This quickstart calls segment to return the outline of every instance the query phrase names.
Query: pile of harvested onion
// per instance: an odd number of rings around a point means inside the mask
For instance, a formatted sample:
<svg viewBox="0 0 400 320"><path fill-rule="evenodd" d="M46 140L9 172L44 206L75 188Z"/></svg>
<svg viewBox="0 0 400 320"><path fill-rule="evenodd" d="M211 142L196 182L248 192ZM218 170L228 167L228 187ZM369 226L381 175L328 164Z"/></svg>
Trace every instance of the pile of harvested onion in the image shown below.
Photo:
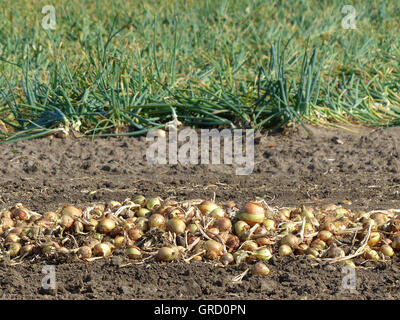
<svg viewBox="0 0 400 320"><path fill-rule="evenodd" d="M245 262L255 262L251 272L259 274L268 274L269 269L260 262L267 261L275 254L279 256L304 255L319 261L332 262L344 262L349 265L354 265L351 258L362 257L367 260L388 260L400 251L400 221L397 210L379 210L368 212L354 212L333 204L318 208L307 207L303 205L297 208L272 208L263 200L248 202L241 210L231 201L224 204L219 204L206 200L176 201L153 198L147 199L143 196L137 196L133 200L128 199L121 203L116 201L95 204L82 210L68 204L54 212L36 213L19 204L0 212L0 259L18 260L63 255L86 261L123 253L127 258L141 262L153 258L164 261L182 260L186 262L203 260L214 261L221 265Z"/></svg>

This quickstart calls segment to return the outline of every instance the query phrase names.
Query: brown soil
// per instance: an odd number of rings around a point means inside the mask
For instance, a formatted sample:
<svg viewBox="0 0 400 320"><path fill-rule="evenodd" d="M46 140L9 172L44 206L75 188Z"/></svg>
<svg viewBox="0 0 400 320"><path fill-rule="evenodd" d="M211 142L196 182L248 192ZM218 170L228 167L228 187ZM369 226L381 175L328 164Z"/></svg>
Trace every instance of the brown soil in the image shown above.
<svg viewBox="0 0 400 320"><path fill-rule="evenodd" d="M269 135L259 134L256 140L254 172L248 176L236 176L233 165L199 165L195 166L169 165L148 165L145 155L147 144L145 138L81 139L61 139L49 138L12 144L2 144L0 148L0 207L7 207L19 202L36 211L54 210L66 202L81 206L97 201L122 200L137 194L167 198L187 199L216 197L216 201L234 200L239 206L260 196L273 206L297 205L304 203L317 206L326 203L340 203L344 200L351 200L351 206L346 201L343 206L361 210L400 207L400 161L399 156L400 128L379 129L353 128L357 133L337 129L311 128L314 134L312 139L301 129L294 129L284 134ZM367 263L356 269L357 290L353 292L342 288L342 265L321 266L306 258L273 258L268 263L272 273L267 278L248 275L239 283L232 283L231 279L246 270L247 265L217 268L210 264L193 262L189 265L179 263L163 264L156 262L120 267L129 262L117 256L111 259L87 263L56 263L58 289L54 293L41 289L42 266L47 262L10 266L5 262L0 263L0 298L7 299L21 298L42 299L202 299L217 298L253 299L399 299L400 260L389 263Z"/></svg>

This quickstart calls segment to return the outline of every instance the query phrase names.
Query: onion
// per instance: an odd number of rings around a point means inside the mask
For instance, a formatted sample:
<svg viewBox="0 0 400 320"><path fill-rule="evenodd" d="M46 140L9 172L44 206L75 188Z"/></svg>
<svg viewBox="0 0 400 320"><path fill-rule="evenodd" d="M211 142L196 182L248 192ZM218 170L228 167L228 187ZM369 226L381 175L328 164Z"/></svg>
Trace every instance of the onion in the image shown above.
<svg viewBox="0 0 400 320"><path fill-rule="evenodd" d="M240 241L238 237L234 235L230 234L227 239L225 243L226 246L228 251L231 252L239 247L240 243Z"/></svg>
<svg viewBox="0 0 400 320"><path fill-rule="evenodd" d="M59 218L57 214L57 213L50 211L46 212L45 212L42 217L45 220L52 222L57 222L57 221Z"/></svg>
<svg viewBox="0 0 400 320"><path fill-rule="evenodd" d="M103 233L101 234L106 234L112 231L116 226L116 224L114 220L110 218L104 218L104 219L100 221L97 227L98 232Z"/></svg>
<svg viewBox="0 0 400 320"><path fill-rule="evenodd" d="M129 218L125 220L122 224L123 227L127 229L129 229L133 227L135 227L136 220L139 218L136 217L131 217L133 218Z"/></svg>
<svg viewBox="0 0 400 320"><path fill-rule="evenodd" d="M145 208L141 208L137 211L136 216L139 217L145 217L150 216L148 215L152 212L149 209Z"/></svg>
<svg viewBox="0 0 400 320"><path fill-rule="evenodd" d="M318 238L323 241L325 242L333 237L333 235L330 231L326 230L323 230L318 233Z"/></svg>
<svg viewBox="0 0 400 320"><path fill-rule="evenodd" d="M302 218L300 214L298 215L297 215L293 218L290 220L293 222L298 222L303 220L305 218ZM297 223L296 226L298 225Z"/></svg>
<svg viewBox="0 0 400 320"><path fill-rule="evenodd" d="M269 274L270 272L269 268L263 263L261 262L257 262L256 264L252 266L251 270L252 274L256 275L260 275L265 276Z"/></svg>
<svg viewBox="0 0 400 320"><path fill-rule="evenodd" d="M185 212L183 211L179 208L171 208L170 210L169 208L167 215L169 219L176 218L178 218L183 220L187 217L185 217Z"/></svg>
<svg viewBox="0 0 400 320"><path fill-rule="evenodd" d="M215 238L217 234L218 236L220 232L218 228L212 227L210 228L206 231L207 236L208 236L213 239L214 238Z"/></svg>
<svg viewBox="0 0 400 320"><path fill-rule="evenodd" d="M157 253L156 257L160 260L165 262L169 262L174 260L177 256L177 250L173 250L175 249L171 247L161 247Z"/></svg>
<svg viewBox="0 0 400 320"><path fill-rule="evenodd" d="M95 231L97 227L98 223L98 221L93 218L90 218L89 220L90 224L85 223L84 226L84 230L87 231Z"/></svg>
<svg viewBox="0 0 400 320"><path fill-rule="evenodd" d="M275 221L271 219L265 219L263 222L263 226L268 230L275 230Z"/></svg>
<svg viewBox="0 0 400 320"><path fill-rule="evenodd" d="M93 238L99 241L101 241L102 240L104 236L103 235L99 233L95 233L93 236Z"/></svg>
<svg viewBox="0 0 400 320"><path fill-rule="evenodd" d="M230 231L232 227L232 223L230 219L226 218L222 217L224 218L217 218L213 225L213 226L217 228L222 232L226 231Z"/></svg>
<svg viewBox="0 0 400 320"><path fill-rule="evenodd" d="M345 257L345 253L343 249L338 247L331 247L327 252L327 257L330 258L338 258Z"/></svg>
<svg viewBox="0 0 400 320"><path fill-rule="evenodd" d="M204 244L204 248L207 252L205 253L211 254L213 255L214 253L218 256L222 255L223 247L221 243L217 241L213 240L207 240Z"/></svg>
<svg viewBox="0 0 400 320"><path fill-rule="evenodd" d="M371 217L376 223L378 227L383 225L387 223L388 221L388 216L382 213L375 213L371 215Z"/></svg>
<svg viewBox="0 0 400 320"><path fill-rule="evenodd" d="M306 254L306 250L309 248L307 244L306 243L302 243L295 249L294 253L297 255L304 255Z"/></svg>
<svg viewBox="0 0 400 320"><path fill-rule="evenodd" d="M121 207L122 205L123 204L117 201L112 200L108 202L107 207L111 210L115 210Z"/></svg>
<svg viewBox="0 0 400 320"><path fill-rule="evenodd" d="M22 247L20 243L10 243L8 247L8 248L7 252L10 257L14 257L18 255Z"/></svg>
<svg viewBox="0 0 400 320"><path fill-rule="evenodd" d="M280 234L279 232L279 237L282 238L290 233L286 230L282 231Z"/></svg>
<svg viewBox="0 0 400 320"><path fill-rule="evenodd" d="M308 248L307 248L305 252L308 256L319 257L320 253L319 253L318 249L310 247Z"/></svg>
<svg viewBox="0 0 400 320"><path fill-rule="evenodd" d="M189 231L194 234L195 233L198 231L198 228L196 224L193 223L189 225L188 228Z"/></svg>
<svg viewBox="0 0 400 320"><path fill-rule="evenodd" d="M130 247L126 249L126 255L127 255L129 259L140 259L141 257L141 252L139 248L135 247Z"/></svg>
<svg viewBox="0 0 400 320"><path fill-rule="evenodd" d="M315 228L312 223L307 222L306 224L305 222L304 231L307 233L311 233L315 232Z"/></svg>
<svg viewBox="0 0 400 320"><path fill-rule="evenodd" d="M244 221L251 226L255 225L257 223L262 224L265 218L265 211L263 207L259 204L255 202L248 202L238 215L238 218Z"/></svg>
<svg viewBox="0 0 400 320"><path fill-rule="evenodd" d="M130 209L126 209L128 210L124 210L121 214L122 217L126 219L128 218L132 218L135 217L136 213L136 212Z"/></svg>
<svg viewBox="0 0 400 320"><path fill-rule="evenodd" d="M83 223L79 221L75 221L73 225L73 229L75 233L82 233L84 229L84 227Z"/></svg>
<svg viewBox="0 0 400 320"><path fill-rule="evenodd" d="M59 223L59 224L62 228L67 229L71 228L74 222L74 218L70 215L64 215L60 218Z"/></svg>
<svg viewBox="0 0 400 320"><path fill-rule="evenodd" d="M146 205L147 209L152 210L156 209L161 206L161 199L158 197L154 197L156 198L151 198L147 201Z"/></svg>
<svg viewBox="0 0 400 320"><path fill-rule="evenodd" d="M150 229L153 228L158 228L164 230L165 228L165 217L160 214L154 213L156 214L152 214L149 219L149 225Z"/></svg>
<svg viewBox="0 0 400 320"><path fill-rule="evenodd" d="M337 241L334 236L332 237L326 241L327 246L336 245L337 243Z"/></svg>
<svg viewBox="0 0 400 320"><path fill-rule="evenodd" d="M222 264L226 265L231 264L234 260L234 258L232 254L230 253L227 253L223 254L220 260Z"/></svg>
<svg viewBox="0 0 400 320"><path fill-rule="evenodd" d="M250 226L244 221L237 221L234 226L235 233L240 237L241 235L250 229Z"/></svg>
<svg viewBox="0 0 400 320"><path fill-rule="evenodd" d="M140 196L136 196L133 200L134 203L140 205L140 206L144 206L146 202L146 198L142 195L138 195Z"/></svg>
<svg viewBox="0 0 400 320"><path fill-rule="evenodd" d="M1 224L3 231L5 231L15 226L13 225L15 224L13 220L12 219L7 217L3 217L1 220L0 226Z"/></svg>
<svg viewBox="0 0 400 320"><path fill-rule="evenodd" d="M380 241L381 235L379 232L373 231L375 232L371 232L370 236L367 243L369 247L370 246L371 247L375 245Z"/></svg>
<svg viewBox="0 0 400 320"><path fill-rule="evenodd" d="M73 217L81 217L82 215L82 210L79 209L73 206L69 205L65 205L62 210L61 213L61 215L65 215Z"/></svg>
<svg viewBox="0 0 400 320"><path fill-rule="evenodd" d="M313 209L311 208L307 208L307 207L303 205L301 208L301 213L300 213L302 217L305 217L306 219L310 219L314 218Z"/></svg>
<svg viewBox="0 0 400 320"><path fill-rule="evenodd" d="M83 246L79 248L78 253L78 257L81 259L86 259L91 258L92 254L92 248L89 246Z"/></svg>
<svg viewBox="0 0 400 320"><path fill-rule="evenodd" d="M220 258L220 255L215 251L209 251L204 254L204 255L207 259L212 260L216 260Z"/></svg>
<svg viewBox="0 0 400 320"><path fill-rule="evenodd" d="M254 238L259 238L261 236L265 236L267 232L268 232L264 226L259 226L254 230L253 234Z"/></svg>
<svg viewBox="0 0 400 320"><path fill-rule="evenodd" d="M393 248L389 245L386 244L381 246L380 250L384 255L388 257L392 257L394 254Z"/></svg>
<svg viewBox="0 0 400 320"><path fill-rule="evenodd" d="M400 236L395 236L392 241L391 245L394 250L400 250Z"/></svg>
<svg viewBox="0 0 400 320"><path fill-rule="evenodd" d="M92 217L99 218L103 215L106 208L106 205L103 203L96 203L98 204L94 204L93 208L90 212L90 214Z"/></svg>
<svg viewBox="0 0 400 320"><path fill-rule="evenodd" d="M111 246L109 243L105 242L104 243L100 243L95 245L93 248L93 255L96 256L100 256L105 257L111 255Z"/></svg>
<svg viewBox="0 0 400 320"><path fill-rule="evenodd" d="M241 248L243 249L241 250L250 251L254 251L258 249L258 246L256 242L251 240L248 240L243 243Z"/></svg>
<svg viewBox="0 0 400 320"><path fill-rule="evenodd" d="M7 218L11 219L12 217L12 212L10 210L6 210L4 211L0 214L1 219L2 218Z"/></svg>
<svg viewBox="0 0 400 320"><path fill-rule="evenodd" d="M289 233L294 232L296 230L297 226L297 224L292 221L290 221L283 223L280 227Z"/></svg>
<svg viewBox="0 0 400 320"><path fill-rule="evenodd" d="M290 255L292 252L292 248L288 245L284 244L279 247L279 255L283 257L286 256Z"/></svg>
<svg viewBox="0 0 400 320"><path fill-rule="evenodd" d="M323 240L319 239L316 239L312 241L311 246L311 247L319 250L323 250L326 249L327 245Z"/></svg>
<svg viewBox="0 0 400 320"><path fill-rule="evenodd" d="M16 243L20 241L20 237L16 234L11 233L5 238L5 242L8 243Z"/></svg>
<svg viewBox="0 0 400 320"><path fill-rule="evenodd" d="M337 225L333 222L326 222L322 227L323 230L326 230L332 233L333 234L335 234L338 230L338 225Z"/></svg>
<svg viewBox="0 0 400 320"><path fill-rule="evenodd" d="M239 250L235 252L234 251L233 256L235 260L236 264L241 264L239 263L245 262L248 257L248 253L246 251L242 250Z"/></svg>
<svg viewBox="0 0 400 320"><path fill-rule="evenodd" d="M191 259L194 261L202 261L202 256L200 255L196 256L195 256Z"/></svg>
<svg viewBox="0 0 400 320"><path fill-rule="evenodd" d="M41 249L43 254L52 254L56 252L56 248L53 243L49 242L51 243L47 243L43 245L42 245Z"/></svg>
<svg viewBox="0 0 400 320"><path fill-rule="evenodd" d="M176 218L175 218L168 220L167 225L168 230L169 230L177 234L181 234L185 232L186 226L185 222L180 219Z"/></svg>
<svg viewBox="0 0 400 320"><path fill-rule="evenodd" d="M125 241L125 237L121 235L119 235L115 237L114 240L114 244L116 248L120 248L124 243Z"/></svg>
<svg viewBox="0 0 400 320"><path fill-rule="evenodd" d="M212 215L210 216L217 219L220 218L224 218L225 216L225 210L222 208L219 207L215 208L215 209L211 211L210 215Z"/></svg>
<svg viewBox="0 0 400 320"><path fill-rule="evenodd" d="M272 258L272 254L270 250L267 248L261 248L257 250L256 250L254 255L255 255L257 259L265 261L270 260L268 259Z"/></svg>
<svg viewBox="0 0 400 320"><path fill-rule="evenodd" d="M219 208L219 206L213 202L205 200L200 204L198 208L199 208L200 212L204 215L206 215L210 213L217 208Z"/></svg>
<svg viewBox="0 0 400 320"><path fill-rule="evenodd" d="M29 220L30 216L28 212L22 208L14 208L16 209L12 211L12 218L16 220L25 220L23 221Z"/></svg>
<svg viewBox="0 0 400 320"><path fill-rule="evenodd" d="M352 260L348 259L349 260L345 260L344 263L345 266L350 267L355 269L356 268L355 264Z"/></svg>
<svg viewBox="0 0 400 320"><path fill-rule="evenodd" d="M364 252L364 257L369 260L371 260L378 261L380 258L378 252L374 250L370 249L371 250L366 250L365 254Z"/></svg>
<svg viewBox="0 0 400 320"><path fill-rule="evenodd" d="M294 235L293 234L289 234L287 235L281 239L280 244L283 245L287 245L293 248L297 247L300 241L300 239Z"/></svg>
<svg viewBox="0 0 400 320"><path fill-rule="evenodd" d="M336 219L339 219L343 217L349 213L349 211L347 209L340 207L335 210L336 215Z"/></svg>
<svg viewBox="0 0 400 320"><path fill-rule="evenodd" d="M148 219L144 217L139 217L136 221L135 223L138 229L143 230L141 231L145 232L147 231L149 227L148 226Z"/></svg>
<svg viewBox="0 0 400 320"><path fill-rule="evenodd" d="M266 237L260 237L262 238L258 238L255 240L256 242L259 246L263 246L271 244L271 241Z"/></svg>
<svg viewBox="0 0 400 320"><path fill-rule="evenodd" d="M290 219L291 211L285 208L279 211L279 219L282 220L288 220Z"/></svg>
<svg viewBox="0 0 400 320"><path fill-rule="evenodd" d="M124 229L121 225L118 225L113 229L107 234L111 237L114 238L117 236L123 235L125 230Z"/></svg>
<svg viewBox="0 0 400 320"><path fill-rule="evenodd" d="M142 230L136 228L132 228L128 230L128 236L131 240L136 241L140 239L143 235L143 234Z"/></svg>
<svg viewBox="0 0 400 320"><path fill-rule="evenodd" d="M90 238L85 241L85 245L91 247L89 248L93 248L96 244L100 243L100 241L96 239L92 238Z"/></svg>

